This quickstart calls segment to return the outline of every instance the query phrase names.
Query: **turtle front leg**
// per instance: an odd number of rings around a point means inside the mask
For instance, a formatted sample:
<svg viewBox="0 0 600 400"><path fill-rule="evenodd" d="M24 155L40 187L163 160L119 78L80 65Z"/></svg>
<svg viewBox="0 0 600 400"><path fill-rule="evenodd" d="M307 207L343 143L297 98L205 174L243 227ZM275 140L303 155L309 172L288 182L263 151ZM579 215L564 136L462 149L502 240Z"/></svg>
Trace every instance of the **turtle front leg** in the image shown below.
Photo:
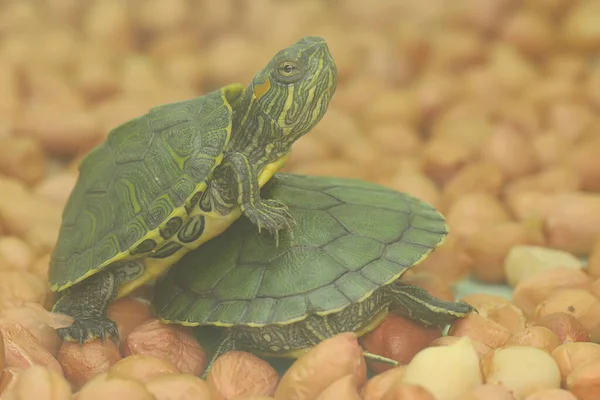
<svg viewBox="0 0 600 400"><path fill-rule="evenodd" d="M74 342L81 344L89 342L99 338L104 342L108 336L117 343L119 336L116 324L106 316L108 305L116 298L119 288L119 280L112 271L101 271L68 289L62 294L53 307L53 312L66 314L74 318L74 323L68 327L56 329L58 336L63 340Z"/></svg>
<svg viewBox="0 0 600 400"><path fill-rule="evenodd" d="M427 326L444 326L450 324L456 320L465 316L471 312L477 312L475 308L464 302L450 302L439 299L432 296L424 289L417 286L404 283L399 280L390 285L391 303L392 310L408 318L422 323Z"/></svg>
<svg viewBox="0 0 600 400"><path fill-rule="evenodd" d="M278 231L285 228L289 230L292 218L286 205L275 199L262 199L260 196L260 189L257 172L245 154L236 152L228 155L226 159L225 164L231 168L235 176L237 185L237 203L246 217L258 227L259 232L264 228L275 235L278 240Z"/></svg>

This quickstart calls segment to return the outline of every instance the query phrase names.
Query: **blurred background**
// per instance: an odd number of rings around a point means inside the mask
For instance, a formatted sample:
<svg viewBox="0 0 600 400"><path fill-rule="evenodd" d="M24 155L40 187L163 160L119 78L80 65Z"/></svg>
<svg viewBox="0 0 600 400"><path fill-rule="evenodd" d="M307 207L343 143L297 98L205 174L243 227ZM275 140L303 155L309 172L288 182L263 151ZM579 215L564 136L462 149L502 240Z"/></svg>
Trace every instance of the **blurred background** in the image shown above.
<svg viewBox="0 0 600 400"><path fill-rule="evenodd" d="M508 198L507 193L522 193L524 188L541 193L600 191L599 141L600 63L594 61L600 49L600 0L587 0L189 0L0 0L0 232L21 237L40 256L53 247L63 205L77 177L77 165L83 155L105 138L109 130L159 104L190 98L235 81L246 84L275 53L305 35L322 35L328 42L339 68L339 83L333 102L321 124L297 143L286 170L298 173L358 177L410 193L434 204L446 214L456 237L462 240L477 232L485 223L528 221L540 206L539 197ZM590 246L556 243L544 238L551 246L584 255ZM458 262L457 253L442 254L431 268L448 271L440 262ZM481 280L503 283L504 275L481 273ZM449 281L456 281L468 269L467 265L457 273L447 273ZM494 255L499 263L505 254ZM483 194L465 199L465 194Z"/></svg>

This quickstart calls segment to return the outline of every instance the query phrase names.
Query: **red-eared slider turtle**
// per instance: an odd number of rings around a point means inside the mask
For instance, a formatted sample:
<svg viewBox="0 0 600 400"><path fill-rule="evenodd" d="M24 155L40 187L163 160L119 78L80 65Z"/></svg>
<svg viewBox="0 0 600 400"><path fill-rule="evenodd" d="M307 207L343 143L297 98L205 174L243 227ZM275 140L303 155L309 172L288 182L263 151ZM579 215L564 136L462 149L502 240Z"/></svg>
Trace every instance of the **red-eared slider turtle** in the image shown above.
<svg viewBox="0 0 600 400"><path fill-rule="evenodd" d="M262 197L277 199L287 205L296 222L292 230L283 233L278 247L267 236L259 234L246 220L239 220L223 234L181 259L155 287L154 304L158 317L165 322L193 326L215 326L223 328L224 335L208 366L222 353L236 349L267 356L296 357L317 343L340 332L351 331L360 336L376 328L391 310L427 325L445 325L475 310L464 302L448 302L432 297L425 289L398 281L402 274L425 258L444 241L447 231L445 220L433 207L411 196L374 184L352 179L301 176L280 173L263 188ZM367 358L394 363L394 361L366 353Z"/></svg>
<svg viewBox="0 0 600 400"><path fill-rule="evenodd" d="M325 41L318 37L304 37L293 45L277 53L262 71L258 72L246 89L240 84L231 84L197 98L160 106L112 130L105 141L89 153L80 164L78 180L65 207L57 244L51 260L49 277L52 291L60 292L53 311L73 316L75 321L71 326L57 330L62 339L83 343L99 337L118 339L116 325L106 317L107 305L157 276L189 251L223 232L242 214L257 228L273 233L289 228L291 219L286 207L277 200L260 198L260 189L287 160L293 143L313 128L325 113L336 88L336 66Z"/></svg>

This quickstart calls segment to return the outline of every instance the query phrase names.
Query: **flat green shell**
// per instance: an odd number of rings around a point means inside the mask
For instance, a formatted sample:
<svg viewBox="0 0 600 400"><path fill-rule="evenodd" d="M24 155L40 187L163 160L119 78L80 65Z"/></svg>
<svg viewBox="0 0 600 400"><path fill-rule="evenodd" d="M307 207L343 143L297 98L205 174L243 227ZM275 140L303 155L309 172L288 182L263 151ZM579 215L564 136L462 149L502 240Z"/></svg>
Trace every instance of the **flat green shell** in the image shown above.
<svg viewBox="0 0 600 400"><path fill-rule="evenodd" d="M79 177L65 207L57 243L51 261L49 277L52 290L62 290L120 259L127 259L129 248L144 241L149 234L163 224L174 211L180 209L196 192L199 185L209 179L214 169L220 164L232 127L232 109L227 98L236 98L243 88L237 85L231 85L196 98L155 107L146 114L129 121L112 130L105 141L90 152L79 165Z"/></svg>
<svg viewBox="0 0 600 400"><path fill-rule="evenodd" d="M296 222L291 235L287 232L281 234L278 248L271 235L258 233L248 220L240 219L223 234L182 258L156 287L154 304L159 317L170 322L195 325L240 326L260 326L290 323L304 319L310 314L328 315L367 298L376 290L400 277L406 270L422 260L443 242L448 230L443 216L427 203L408 195L374 184L353 179L295 175L279 173L263 189L263 198L277 198L287 205Z"/></svg>

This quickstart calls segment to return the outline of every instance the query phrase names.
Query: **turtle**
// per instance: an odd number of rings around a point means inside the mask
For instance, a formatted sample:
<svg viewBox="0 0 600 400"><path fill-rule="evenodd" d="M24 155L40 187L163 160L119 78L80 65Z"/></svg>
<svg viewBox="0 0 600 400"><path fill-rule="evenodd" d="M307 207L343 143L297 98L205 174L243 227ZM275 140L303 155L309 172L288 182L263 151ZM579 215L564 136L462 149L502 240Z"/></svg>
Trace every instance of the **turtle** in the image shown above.
<svg viewBox="0 0 600 400"><path fill-rule="evenodd" d="M424 259L444 242L448 229L444 217L431 205L412 196L370 182L352 178L301 175L281 172L262 188L262 196L276 199L287 205L296 222L292 229L283 233L278 247L263 233L259 233L245 220L239 219L223 234L184 256L156 283L152 302L157 318L164 323L196 327L210 326L221 332L205 373L205 378L216 358L232 349L248 351L259 356L296 358L323 340L343 332L352 332L359 337L373 330L393 311L427 326L433 325L444 326L476 310L466 302L450 302L433 297L425 289L400 281L401 275ZM396 365L396 361L364 351L365 358Z"/></svg>
<svg viewBox="0 0 600 400"><path fill-rule="evenodd" d="M337 86L337 68L324 37L307 36L276 53L264 68L255 75L247 87L239 83L230 84L195 98L154 107L144 114L112 129L105 140L87 154L78 166L79 176L64 208L57 242L51 257L49 273L50 289L57 293L53 311L71 316L74 320L72 325L58 329L57 333L62 340L83 343L110 338L118 342L119 338L115 323L107 317L107 307L113 301L154 280L186 253L225 231L241 215L260 231L267 231L278 243L279 233L294 224L285 205L274 199L262 199L259 189L288 161L293 143L310 131L324 116Z"/></svg>

